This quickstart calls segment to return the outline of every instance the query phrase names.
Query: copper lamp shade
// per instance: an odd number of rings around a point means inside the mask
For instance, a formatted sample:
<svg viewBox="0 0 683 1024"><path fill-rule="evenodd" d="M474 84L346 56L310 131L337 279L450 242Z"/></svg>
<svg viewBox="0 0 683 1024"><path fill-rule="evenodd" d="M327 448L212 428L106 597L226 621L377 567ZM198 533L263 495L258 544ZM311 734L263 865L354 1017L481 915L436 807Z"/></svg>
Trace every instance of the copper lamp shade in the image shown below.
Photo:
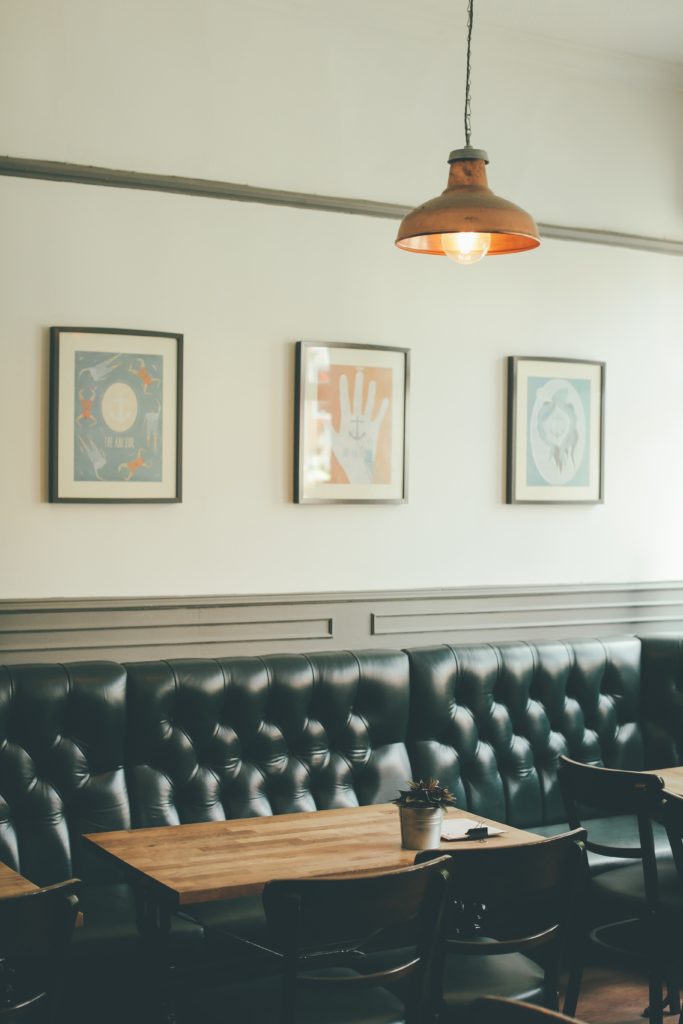
<svg viewBox="0 0 683 1024"><path fill-rule="evenodd" d="M397 246L406 251L436 255L446 255L441 236L460 233L477 233L490 235L488 255L508 254L533 249L540 245L540 236L533 218L520 207L495 195L488 186L486 171L487 155L485 151L468 147L451 152L449 159L450 169L447 187L441 195L428 201L411 212L402 220L396 241Z"/></svg>

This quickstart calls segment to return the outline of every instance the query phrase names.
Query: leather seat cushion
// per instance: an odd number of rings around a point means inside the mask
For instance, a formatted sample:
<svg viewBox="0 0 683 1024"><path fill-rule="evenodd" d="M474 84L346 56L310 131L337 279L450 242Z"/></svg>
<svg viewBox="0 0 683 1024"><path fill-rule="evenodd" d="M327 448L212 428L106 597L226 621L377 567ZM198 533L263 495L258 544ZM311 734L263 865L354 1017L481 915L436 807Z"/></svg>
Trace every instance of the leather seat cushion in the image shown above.
<svg viewBox="0 0 683 1024"><path fill-rule="evenodd" d="M92 957L103 963L107 957L118 957L122 955L139 955L140 943L136 923L136 909L132 889L126 884L113 884L82 884L79 898L83 921L82 926L74 929L71 954L72 958ZM204 936L201 924L178 913L171 918L171 941L174 948L185 951L200 944Z"/></svg>
<svg viewBox="0 0 683 1024"><path fill-rule="evenodd" d="M329 989L300 988L297 1006L297 1024L390 1024L402 1024L405 1020L405 1010L403 1002L385 988L360 988L350 985L345 989L340 986ZM243 1024L264 1024L280 1020L281 975L270 976L252 982L216 987L206 987L185 996L181 1004L181 1018L206 1024L225 1024L228 1007L230 1019ZM353 970L340 968L325 972L328 977L351 977L356 974Z"/></svg>
<svg viewBox="0 0 683 1024"><path fill-rule="evenodd" d="M631 913L635 915L642 913L645 907L645 897L642 865L638 863L629 865L604 873L593 880L593 890L597 896L611 902L618 902L624 909L625 914ZM679 910L683 907L683 885L680 880L672 856L658 859L657 870L660 898L664 908L671 905Z"/></svg>
<svg viewBox="0 0 683 1024"><path fill-rule="evenodd" d="M209 937L215 938L236 935L249 941L267 944L267 925L260 894L228 900L210 902L192 905L184 908L184 914L202 925Z"/></svg>
<svg viewBox="0 0 683 1024"><path fill-rule="evenodd" d="M482 995L494 995L537 1003L541 1001L543 990L543 969L538 965L518 952L494 956L462 955L448 955L444 974L443 991L446 1018L453 1012L454 1019L459 1016L463 1008Z"/></svg>
<svg viewBox="0 0 683 1024"><path fill-rule="evenodd" d="M600 844L635 847L640 844L637 822L633 815L617 815L585 820L582 824L588 831L589 840ZM596 876L612 869L631 865L631 861L613 857L606 857L589 851L588 861L592 876ZM671 857L671 851L666 831L662 826L655 824L653 830L655 846L658 857ZM534 826L532 830L540 835L550 836L566 831L566 824Z"/></svg>
<svg viewBox="0 0 683 1024"><path fill-rule="evenodd" d="M260 894L227 901L218 901L185 907L184 912L200 923L205 930L208 954L214 962L219 956L227 967L227 977L242 979L259 971L268 975L273 969L273 957L271 952L263 952L247 943L254 943L271 951L274 944L269 932ZM410 960L414 954L414 948L404 944L410 941L408 935L401 931L389 936L384 932L374 943L368 944L362 957L352 964L359 973L368 974L394 966L398 962ZM402 987L400 983L395 986L395 991L402 992Z"/></svg>
<svg viewBox="0 0 683 1024"><path fill-rule="evenodd" d="M484 994L492 994L537 1003L541 1001L543 993L543 970L538 964L521 954L512 953L494 956L448 954L442 983L445 1004L459 1015L462 1009L476 998ZM398 959L409 960L412 953L410 946L399 949L382 949L370 952L357 968L365 974L391 967ZM400 982L396 991L401 991Z"/></svg>

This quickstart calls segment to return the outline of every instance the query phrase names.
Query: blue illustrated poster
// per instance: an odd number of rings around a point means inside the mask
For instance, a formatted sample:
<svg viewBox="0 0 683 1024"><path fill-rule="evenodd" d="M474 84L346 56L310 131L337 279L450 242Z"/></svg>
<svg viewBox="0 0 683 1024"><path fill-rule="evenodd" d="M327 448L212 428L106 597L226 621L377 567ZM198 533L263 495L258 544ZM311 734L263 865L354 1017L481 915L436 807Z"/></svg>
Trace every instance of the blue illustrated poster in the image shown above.
<svg viewBox="0 0 683 1024"><path fill-rule="evenodd" d="M74 370L74 481L158 482L162 480L163 355L157 354L86 351L76 350Z"/></svg>

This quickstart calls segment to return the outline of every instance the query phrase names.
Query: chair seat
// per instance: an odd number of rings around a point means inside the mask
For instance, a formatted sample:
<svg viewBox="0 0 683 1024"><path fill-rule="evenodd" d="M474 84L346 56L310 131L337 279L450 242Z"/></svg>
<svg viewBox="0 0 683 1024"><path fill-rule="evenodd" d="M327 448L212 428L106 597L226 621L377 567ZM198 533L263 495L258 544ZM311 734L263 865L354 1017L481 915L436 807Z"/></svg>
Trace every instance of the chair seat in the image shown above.
<svg viewBox="0 0 683 1024"><path fill-rule="evenodd" d="M180 1006L180 1021L184 1024L224 1024L228 1019L236 1024L277 1024L280 1018L281 976L265 977L253 982L215 987L204 987L190 995L185 995ZM297 1005L297 1024L405 1024L405 1004L387 989L375 987L359 990L352 986L351 991L333 987L325 990L301 988ZM325 972L328 977L350 978L356 973L349 969L339 968Z"/></svg>
<svg viewBox="0 0 683 1024"><path fill-rule="evenodd" d="M268 945L267 926L260 893L259 894L229 900L208 902L184 907L184 915L198 923L206 930L207 938L224 938L236 935L249 941Z"/></svg>
<svg viewBox="0 0 683 1024"><path fill-rule="evenodd" d="M150 1000L148 964L142 953L136 922L136 907L132 889L127 884L83 883L79 908L83 914L83 925L75 929L67 963L66 978L58 1020L74 1024L91 1024L96 1017L97 1024L120 1024L124 1022L140 1022L150 1018L146 1008ZM203 932L201 925L180 915L173 915L171 922L172 956L180 962L199 962L204 953Z"/></svg>
<svg viewBox="0 0 683 1024"><path fill-rule="evenodd" d="M463 1009L483 993L535 1003L542 1001L544 973L541 967L522 954L510 953L494 956L448 954L444 975L443 1001L445 1005L441 1017L458 1017Z"/></svg>
<svg viewBox="0 0 683 1024"><path fill-rule="evenodd" d="M115 884L83 883L80 892L80 909L83 915L83 925L74 930L72 942L71 959L78 959L91 956L101 962L110 957L139 956L140 943L136 922L136 907L132 889L126 884ZM173 948L185 952L191 947L198 947L204 936L203 929L199 923L182 915L173 915L171 923L171 940Z"/></svg>
<svg viewBox="0 0 683 1024"><path fill-rule="evenodd" d="M642 864L636 863L618 868L600 875L593 880L593 892L600 898L611 901L617 900L626 917L629 912L637 916L644 910L646 905ZM679 912L683 906L683 888L680 883L673 858L671 856L657 859L657 874L659 886L659 894L664 908L673 907Z"/></svg>
<svg viewBox="0 0 683 1024"><path fill-rule="evenodd" d="M584 820L590 841L603 845L638 847L640 843L637 821L633 815L617 815ZM588 851L588 861L591 875L595 876L630 863L622 858L607 857ZM657 856L671 856L671 851L669 842L665 829L657 824L653 824L653 834ZM556 835L566 830L566 823L533 827L532 831L545 836Z"/></svg>

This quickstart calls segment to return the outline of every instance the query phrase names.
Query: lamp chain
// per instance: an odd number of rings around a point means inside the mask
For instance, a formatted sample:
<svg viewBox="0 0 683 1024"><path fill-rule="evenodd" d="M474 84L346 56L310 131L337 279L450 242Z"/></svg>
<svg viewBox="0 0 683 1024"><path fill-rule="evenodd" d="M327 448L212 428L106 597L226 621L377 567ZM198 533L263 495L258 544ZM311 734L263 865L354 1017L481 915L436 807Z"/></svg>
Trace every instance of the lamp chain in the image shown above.
<svg viewBox="0 0 683 1024"><path fill-rule="evenodd" d="M464 122L466 146L470 147L471 129L471 97L470 93L471 87L471 43L473 23L473 6L474 0L468 0L467 48L465 99Z"/></svg>

